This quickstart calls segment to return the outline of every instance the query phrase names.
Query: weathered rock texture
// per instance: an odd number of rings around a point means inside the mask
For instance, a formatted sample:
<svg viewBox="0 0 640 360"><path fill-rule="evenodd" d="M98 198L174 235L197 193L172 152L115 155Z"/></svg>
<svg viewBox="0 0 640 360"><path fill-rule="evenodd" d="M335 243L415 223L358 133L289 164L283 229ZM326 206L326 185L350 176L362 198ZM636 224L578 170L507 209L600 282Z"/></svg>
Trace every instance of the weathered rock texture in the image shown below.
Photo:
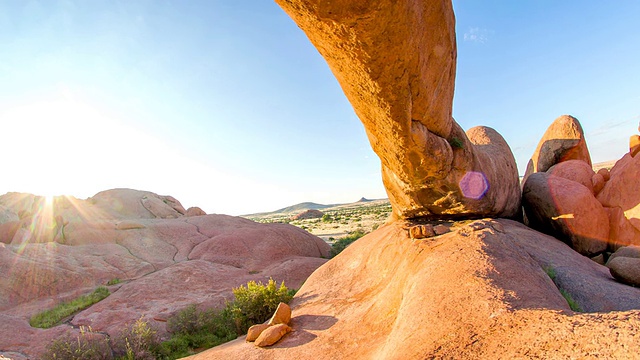
<svg viewBox="0 0 640 360"><path fill-rule="evenodd" d="M556 119L549 127L544 134L527 166L524 177L525 179L534 172L545 172L554 165L569 160L581 160L585 162L590 166L592 165L582 127L577 119L569 115L563 115Z"/></svg>
<svg viewBox="0 0 640 360"><path fill-rule="evenodd" d="M523 205L526 223L534 228L563 240L583 255L592 256L606 252L614 252L621 246L640 245L640 158L627 154L615 164L611 170L601 169L594 174L579 120L566 115L557 119L547 130L529 164L523 186Z"/></svg>
<svg viewBox="0 0 640 360"><path fill-rule="evenodd" d="M276 0L306 34L327 62L364 126L373 149L381 159L383 181L393 207L395 218L410 218L417 217L446 218L484 216L516 216L519 211L520 188L515 161L507 144L497 132L488 128L477 128L465 133L451 116L456 64L455 22L451 1L439 0L422 3L407 0L374 2L367 1Z"/></svg>
<svg viewBox="0 0 640 360"><path fill-rule="evenodd" d="M188 358L193 360L224 359L447 359L575 358L635 358L640 350L640 312L636 309L640 308L640 290L613 281L608 269L578 254L561 242L510 220L492 220L478 226L470 224L444 235L424 240L411 240L405 227L397 222L379 229L354 243L339 255L312 274L291 302L293 310L291 325L295 330L268 350L258 348L239 339ZM572 313L556 284L576 300L585 313ZM555 284L545 272L555 270Z"/></svg>
<svg viewBox="0 0 640 360"><path fill-rule="evenodd" d="M119 189L102 192L87 201L70 198L58 198L49 206L43 198L25 194L8 194L0 197L0 205L24 216L16 227L0 233L0 310L0 354L16 353L25 358L37 358L50 341L66 333L75 333L78 326L90 326L93 330L116 336L127 325L142 317L165 334L166 319L192 303L204 307L220 307L232 298L232 289L252 280L266 282L270 277L292 288L298 288L312 272L326 261L330 248L324 241L298 228L285 224L259 224L246 219L222 215L182 216L183 209L177 200L147 192ZM77 314L65 324L46 330L30 328L28 321L31 315L88 292L114 279L120 279L122 283L110 287L112 294L100 302ZM7 216L7 224L16 223L14 216Z"/></svg>
<svg viewBox="0 0 640 360"><path fill-rule="evenodd" d="M528 225L535 229L554 236L564 241L574 249L583 255L590 256L606 251L609 238L609 219L605 210L588 188L577 182L542 172L531 174L523 186L523 205L528 221Z"/></svg>

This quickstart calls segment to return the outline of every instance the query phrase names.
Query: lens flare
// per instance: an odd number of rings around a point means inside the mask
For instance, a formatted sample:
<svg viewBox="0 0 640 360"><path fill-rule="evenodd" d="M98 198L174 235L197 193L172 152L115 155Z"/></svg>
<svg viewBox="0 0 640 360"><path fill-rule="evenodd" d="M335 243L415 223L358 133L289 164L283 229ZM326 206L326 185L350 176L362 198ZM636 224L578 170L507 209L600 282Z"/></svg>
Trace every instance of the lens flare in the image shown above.
<svg viewBox="0 0 640 360"><path fill-rule="evenodd" d="M459 182L459 186L462 192L465 197L477 200L481 199L487 193L489 189L489 185L488 181L483 173L472 171L468 171L464 176Z"/></svg>

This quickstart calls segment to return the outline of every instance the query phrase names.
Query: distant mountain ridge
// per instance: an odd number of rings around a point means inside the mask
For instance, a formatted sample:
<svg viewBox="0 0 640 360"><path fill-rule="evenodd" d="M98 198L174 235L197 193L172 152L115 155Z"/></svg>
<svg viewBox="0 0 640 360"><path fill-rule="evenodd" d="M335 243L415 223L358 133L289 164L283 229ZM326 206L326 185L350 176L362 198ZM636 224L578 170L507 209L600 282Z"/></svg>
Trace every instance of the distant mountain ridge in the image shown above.
<svg viewBox="0 0 640 360"><path fill-rule="evenodd" d="M273 214L286 214L290 213L295 214L308 210L319 210L341 206L345 205L363 203L367 203L379 200L387 200L385 199L369 199L362 197L357 201L352 203L336 204L320 204L312 202L304 202L269 212L256 213L252 214L240 215L243 217L248 217L261 216Z"/></svg>
<svg viewBox="0 0 640 360"><path fill-rule="evenodd" d="M276 210L270 213L286 213L299 212L307 210L320 210L326 208L336 206L334 205L327 205L310 202L305 202L293 205L280 209Z"/></svg>

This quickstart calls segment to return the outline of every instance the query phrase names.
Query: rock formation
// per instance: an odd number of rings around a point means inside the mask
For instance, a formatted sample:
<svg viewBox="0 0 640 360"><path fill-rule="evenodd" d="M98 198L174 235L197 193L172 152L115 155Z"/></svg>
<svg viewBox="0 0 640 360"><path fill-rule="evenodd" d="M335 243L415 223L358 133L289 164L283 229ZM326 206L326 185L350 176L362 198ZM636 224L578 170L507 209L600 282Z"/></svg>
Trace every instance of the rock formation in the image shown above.
<svg viewBox="0 0 640 360"><path fill-rule="evenodd" d="M452 118L452 107L456 62L455 23L451 1L437 0L424 5L411 1L355 2L347 0L328 1L310 0L276 0L306 34L327 62L364 126L373 149L381 160L383 181L397 219L419 217L442 218L494 216L513 217L519 213L520 186L514 158L504 139L492 128L473 128L466 134Z"/></svg>
<svg viewBox="0 0 640 360"><path fill-rule="evenodd" d="M90 326L95 331L116 335L126 326L143 317L166 335L165 327L168 317L191 304L197 304L202 307L222 307L232 296L232 289L253 280L264 282L271 278L292 288L298 288L314 270L327 261L330 248L324 241L296 227L285 224L259 224L246 219L222 215L205 215L189 217L177 200L147 192L120 189L102 192L87 200L60 197L48 204L43 197L13 193L0 196L0 204L4 223L0 223L0 312L0 353L15 359L36 358L52 340L66 334L76 334L79 326ZM90 292L114 279L119 279L121 283L109 287L113 293L102 301L75 315L65 324L47 330L31 328L28 323L30 316L59 303ZM55 223L61 224L62 231L55 230ZM16 220L18 214L23 213L23 219Z"/></svg>
<svg viewBox="0 0 640 360"><path fill-rule="evenodd" d="M570 358L574 357L633 358L640 352L640 312L636 309L640 308L640 289L614 282L606 268L575 252L562 242L512 221L503 219L456 225L454 230L444 235L423 240L410 240L406 225L398 222L385 226L359 240L311 275L290 304L293 310L291 325L295 330L268 350L251 346L239 339L188 358L192 360L225 359L417 359L440 358L455 359L478 358ZM559 287L577 303L584 313L572 312Z"/></svg>
<svg viewBox="0 0 640 360"><path fill-rule="evenodd" d="M314 209L309 209L295 215L290 219L293 220L301 220L310 219L321 218L324 214L322 211Z"/></svg>
<svg viewBox="0 0 640 360"><path fill-rule="evenodd" d="M630 245L640 245L640 186L638 182L640 175L640 157L634 157L634 147L630 146L630 152L617 162L611 170L601 169L596 173L592 171L589 153L578 120L569 116L561 116L551 125L545 134L531 160L523 186L523 205L526 223L530 226L564 241L581 254L592 257L596 262L603 263L611 253ZM616 279L626 284L635 285L640 284L637 259L626 258L613 261L609 259L607 265ZM535 168L541 172L532 172Z"/></svg>
<svg viewBox="0 0 640 360"><path fill-rule="evenodd" d="M525 182L528 176L536 172L545 172L554 165L569 160L581 160L585 162L590 166L592 165L583 130L578 120L572 116L568 115L563 115L556 119L549 127L544 134L527 166L524 177Z"/></svg>
<svg viewBox="0 0 640 360"><path fill-rule="evenodd" d="M259 347L263 347L270 346L278 342L281 338L292 330L289 326L289 323L291 319L291 309L286 303L280 303L277 308L274 314L266 324L258 324L251 326L248 330L247 336L244 338L249 342L255 342L254 344Z"/></svg>
<svg viewBox="0 0 640 360"><path fill-rule="evenodd" d="M531 174L523 186L523 205L529 225L533 228L563 240L574 249L585 256L595 256L607 250L609 235L609 219L602 205L588 188L574 181L543 172Z"/></svg>

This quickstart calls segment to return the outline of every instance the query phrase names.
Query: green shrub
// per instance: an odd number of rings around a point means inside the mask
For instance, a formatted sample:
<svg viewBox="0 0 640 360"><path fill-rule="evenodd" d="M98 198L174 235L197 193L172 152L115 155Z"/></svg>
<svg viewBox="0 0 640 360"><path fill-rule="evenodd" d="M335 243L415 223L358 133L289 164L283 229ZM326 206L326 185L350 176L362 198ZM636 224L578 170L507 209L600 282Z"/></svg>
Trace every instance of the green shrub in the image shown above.
<svg viewBox="0 0 640 360"><path fill-rule="evenodd" d="M41 356L41 360L108 360L113 359L113 357L108 338L98 334L93 333L90 328L81 327L81 333L76 337L69 337L53 341Z"/></svg>
<svg viewBox="0 0 640 360"><path fill-rule="evenodd" d="M448 141L452 148L460 148L460 149L464 148L464 141L457 137L453 137L453 138L448 140Z"/></svg>
<svg viewBox="0 0 640 360"><path fill-rule="evenodd" d="M579 305L566 290L560 287L556 281L556 276L557 276L555 268L551 266L544 266L543 269L550 278L554 283L563 297L564 297L572 311L581 312L583 311Z"/></svg>
<svg viewBox="0 0 640 360"><path fill-rule="evenodd" d="M568 304L571 309L572 310L576 312L581 312L583 311L579 305L566 290L559 288L559 290L563 297L564 297Z"/></svg>
<svg viewBox="0 0 640 360"><path fill-rule="evenodd" d="M106 285L109 286L118 284L122 281L118 278L114 278L114 279L109 280Z"/></svg>
<svg viewBox="0 0 640 360"><path fill-rule="evenodd" d="M46 310L31 317L29 322L32 327L43 328L49 328L59 324L61 320L100 301L108 296L110 293L106 287L100 286L90 294L81 296L69 302L62 302L52 309Z"/></svg>
<svg viewBox="0 0 640 360"><path fill-rule="evenodd" d="M134 323L127 326L115 340L112 345L113 351L119 360L153 360L157 358L160 351L160 342L157 334L157 330L152 327L142 317Z"/></svg>
<svg viewBox="0 0 640 360"><path fill-rule="evenodd" d="M162 343L160 352L164 358L173 359L193 355L197 350L206 349L234 339L239 335L245 333L251 325L264 322L270 318L280 302L289 302L296 291L288 289L283 282L280 286L271 278L266 285L259 282L250 281L246 286L242 286L233 289L235 300L226 304L225 308L219 311L213 310L200 310L194 305L189 306L168 319L167 329L172 335L170 339Z"/></svg>
<svg viewBox="0 0 640 360"><path fill-rule="evenodd" d="M332 244L330 254L330 259L336 256L352 243L366 234L363 230L357 230L352 232L348 236L344 237L337 240Z"/></svg>
<svg viewBox="0 0 640 360"><path fill-rule="evenodd" d="M324 214L321 219L324 222L332 222L333 220L331 216L332 215L326 214Z"/></svg>
<svg viewBox="0 0 640 360"><path fill-rule="evenodd" d="M235 296L235 301L229 305L231 312L238 334L242 334L246 332L251 325L262 323L269 319L277 307L280 302L288 303L292 299L293 295L282 282L279 288L273 279L270 279L266 285L259 282L252 281L248 282L246 287L242 286L232 289Z"/></svg>

